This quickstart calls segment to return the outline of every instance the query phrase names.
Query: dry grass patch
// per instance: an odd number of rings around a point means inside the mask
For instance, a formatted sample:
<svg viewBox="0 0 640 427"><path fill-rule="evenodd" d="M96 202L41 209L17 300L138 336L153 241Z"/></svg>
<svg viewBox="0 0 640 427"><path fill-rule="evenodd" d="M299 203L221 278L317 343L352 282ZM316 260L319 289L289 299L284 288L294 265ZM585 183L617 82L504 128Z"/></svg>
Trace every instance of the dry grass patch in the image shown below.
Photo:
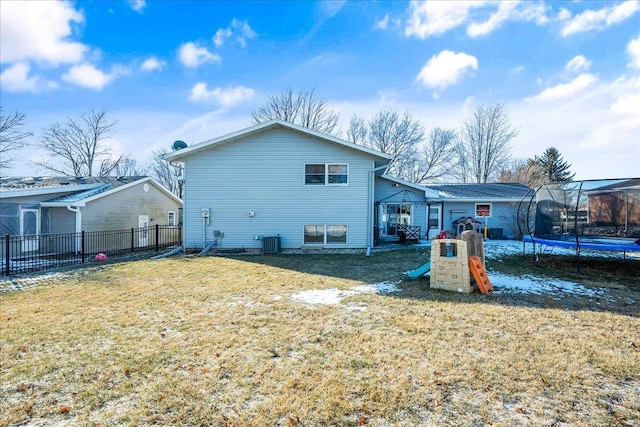
<svg viewBox="0 0 640 427"><path fill-rule="evenodd" d="M575 425L637 425L640 403L640 318L611 309L585 310L583 306L551 307L533 297L462 295L430 290L426 280L403 281L401 292L390 294L357 294L336 305L307 304L291 299L293 294L306 290L338 288L345 290L361 284L403 279L402 272L421 264L426 254L419 251L396 251L371 255L314 255L296 256L188 257L114 264L64 278L48 286L0 295L1 353L0 424L141 425L400 425L451 424L474 425L540 425L564 423ZM626 296L638 300L637 292ZM367 309L352 310L353 304Z"/></svg>

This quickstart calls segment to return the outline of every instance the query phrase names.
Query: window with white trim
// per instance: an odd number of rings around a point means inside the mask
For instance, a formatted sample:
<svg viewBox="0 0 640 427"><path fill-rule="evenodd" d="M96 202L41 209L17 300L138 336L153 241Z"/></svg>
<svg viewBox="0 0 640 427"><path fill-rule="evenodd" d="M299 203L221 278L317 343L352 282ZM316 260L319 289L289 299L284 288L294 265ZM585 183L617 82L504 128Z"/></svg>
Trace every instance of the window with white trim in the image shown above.
<svg viewBox="0 0 640 427"><path fill-rule="evenodd" d="M349 167L347 163L319 163L317 164L305 164L304 185L348 185Z"/></svg>
<svg viewBox="0 0 640 427"><path fill-rule="evenodd" d="M167 224L167 225L172 226L176 225L175 224L175 212L173 211L168 211Z"/></svg>
<svg viewBox="0 0 640 427"><path fill-rule="evenodd" d="M347 244L347 225L304 225L304 245L320 245Z"/></svg>
<svg viewBox="0 0 640 427"><path fill-rule="evenodd" d="M490 203L476 203L475 206L475 216L478 217L491 217L492 215L492 204Z"/></svg>

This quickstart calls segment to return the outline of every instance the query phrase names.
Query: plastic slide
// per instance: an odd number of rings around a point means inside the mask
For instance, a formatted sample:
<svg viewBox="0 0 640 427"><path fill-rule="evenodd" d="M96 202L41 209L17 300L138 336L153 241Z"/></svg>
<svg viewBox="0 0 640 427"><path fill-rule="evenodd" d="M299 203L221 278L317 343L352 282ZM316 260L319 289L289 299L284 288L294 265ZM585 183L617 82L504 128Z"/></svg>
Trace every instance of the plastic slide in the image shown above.
<svg viewBox="0 0 640 427"><path fill-rule="evenodd" d="M430 271L430 261L420 267L414 270L408 272L408 276L412 279L417 279L417 278L422 276L428 272Z"/></svg>

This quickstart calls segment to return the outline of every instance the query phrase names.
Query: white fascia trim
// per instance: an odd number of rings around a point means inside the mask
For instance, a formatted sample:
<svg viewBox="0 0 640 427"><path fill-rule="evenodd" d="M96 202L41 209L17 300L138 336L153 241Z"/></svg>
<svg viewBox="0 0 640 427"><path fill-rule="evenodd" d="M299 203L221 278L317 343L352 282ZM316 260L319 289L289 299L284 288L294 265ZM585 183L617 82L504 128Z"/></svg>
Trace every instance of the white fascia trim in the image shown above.
<svg viewBox="0 0 640 427"><path fill-rule="evenodd" d="M232 141L235 139L246 136L260 131L264 129L278 125L297 131L353 149L363 152L381 159L389 160L393 157L387 154L328 135L278 119L269 121L206 141L194 145L186 148L168 153L162 156L163 159L169 161L176 161L187 156L219 144Z"/></svg>

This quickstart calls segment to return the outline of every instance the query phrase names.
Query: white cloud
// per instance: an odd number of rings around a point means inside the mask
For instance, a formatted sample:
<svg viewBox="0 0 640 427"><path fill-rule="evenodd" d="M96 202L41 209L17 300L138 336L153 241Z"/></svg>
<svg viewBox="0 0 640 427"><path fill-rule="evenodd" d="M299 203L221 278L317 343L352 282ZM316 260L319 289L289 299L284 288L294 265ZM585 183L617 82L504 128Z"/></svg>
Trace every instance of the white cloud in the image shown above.
<svg viewBox="0 0 640 427"><path fill-rule="evenodd" d="M467 30L467 34L472 37L482 36L490 33L497 29L505 22L509 20L529 22L532 21L538 24L543 24L549 21L546 15L547 7L542 3L510 1L499 2L498 10L485 21L481 23L477 23L473 22L468 25Z"/></svg>
<svg viewBox="0 0 640 427"><path fill-rule="evenodd" d="M500 26L503 22L508 20L517 3L513 2L500 2L499 4L498 11L490 16L488 20L482 23L471 23L467 28L467 33L472 37L474 37L488 34Z"/></svg>
<svg viewBox="0 0 640 427"><path fill-rule="evenodd" d="M629 67L634 68L640 69L640 35L637 39L631 40L627 46L627 52L629 53L630 59Z"/></svg>
<svg viewBox="0 0 640 427"><path fill-rule="evenodd" d="M587 70L591 67L591 62L586 59L583 55L577 55L568 62L565 67L565 70L572 72L583 70Z"/></svg>
<svg viewBox="0 0 640 427"><path fill-rule="evenodd" d="M81 12L75 10L69 2L57 1L1 1L0 6L0 25L2 29L2 37L0 37L0 59L1 63L29 60L41 61L49 64L74 63L81 61L88 47L81 43L72 40L74 26L84 23L84 17Z"/></svg>
<svg viewBox="0 0 640 427"><path fill-rule="evenodd" d="M474 56L463 53L458 53L446 50L430 58L416 77L417 81L427 88L436 88L443 90L455 83L469 70L477 70L478 66L478 61Z"/></svg>
<svg viewBox="0 0 640 427"><path fill-rule="evenodd" d="M96 90L100 90L119 76L127 73L128 71L121 67L115 67L110 73L106 73L89 64L83 64L71 67L68 72L67 72L62 75L62 79L67 82L83 87Z"/></svg>
<svg viewBox="0 0 640 427"><path fill-rule="evenodd" d="M340 12L346 4L346 0L324 0L326 1L319 2L318 5L322 14L327 18L331 18Z"/></svg>
<svg viewBox="0 0 640 427"><path fill-rule="evenodd" d="M232 35L232 32L230 28L221 28L216 31L216 32L213 38L214 43L216 47L221 47L224 43L224 41Z"/></svg>
<svg viewBox="0 0 640 427"><path fill-rule="evenodd" d="M57 84L44 80L43 77L30 75L31 69L30 64L23 62L19 62L5 69L0 75L0 85L2 89L11 92L29 92L36 93L48 89L53 89L57 87Z"/></svg>
<svg viewBox="0 0 640 427"><path fill-rule="evenodd" d="M377 29L387 29L390 21L390 17L389 13L386 13L384 17L380 21L376 21L374 25L374 28Z"/></svg>
<svg viewBox="0 0 640 427"><path fill-rule="evenodd" d="M484 6L485 2L481 1L468 1L464 0L456 1L428 1L426 2L413 0L410 4L409 9L409 17L405 31L406 37L415 36L421 39L425 39L431 36L444 34L447 31L465 23L468 19L470 9Z"/></svg>
<svg viewBox="0 0 640 427"><path fill-rule="evenodd" d="M574 96L582 92L596 81L596 77L591 74L581 74L572 81L568 83L562 84L546 89L534 98L543 101L556 100L563 99Z"/></svg>
<svg viewBox="0 0 640 427"><path fill-rule="evenodd" d="M225 89L217 88L209 90L206 83L198 82L192 89L189 98L190 101L197 102L214 102L224 107L228 107L242 102L247 99L251 98L255 92L253 89L242 86L230 87Z"/></svg>
<svg viewBox="0 0 640 427"><path fill-rule="evenodd" d="M141 66L141 70L146 71L153 71L160 70L166 66L166 62L162 61L155 57L150 57L145 60Z"/></svg>
<svg viewBox="0 0 640 427"><path fill-rule="evenodd" d="M222 58L219 55L209 52L206 48L197 46L194 42L189 42L180 46L178 56L183 65L188 67L195 68L207 62L220 62Z"/></svg>
<svg viewBox="0 0 640 427"><path fill-rule="evenodd" d="M130 4L132 9L138 12L142 12L146 6L146 1L144 0L128 0L129 4Z"/></svg>
<svg viewBox="0 0 640 427"><path fill-rule="evenodd" d="M558 17L565 22L563 27L561 33L565 37L573 34L595 30L600 30L623 21L629 18L640 10L640 3L636 0L628 0L617 5L603 8L598 10L587 10L571 18L570 13L563 9Z"/></svg>
<svg viewBox="0 0 640 427"><path fill-rule="evenodd" d="M213 41L216 47L221 47L225 42L225 40L235 35L235 39L242 47L246 47L247 43L247 39L255 38L257 34L250 26L246 20L243 21L233 18L229 27L225 28L219 28L216 32L213 38Z"/></svg>
<svg viewBox="0 0 640 427"><path fill-rule="evenodd" d="M246 39L250 39L256 37L256 31L252 30L247 21L240 21L234 18L232 21L231 26L235 29L240 31L240 34L236 36L236 39L241 46L244 47L246 46Z"/></svg>

